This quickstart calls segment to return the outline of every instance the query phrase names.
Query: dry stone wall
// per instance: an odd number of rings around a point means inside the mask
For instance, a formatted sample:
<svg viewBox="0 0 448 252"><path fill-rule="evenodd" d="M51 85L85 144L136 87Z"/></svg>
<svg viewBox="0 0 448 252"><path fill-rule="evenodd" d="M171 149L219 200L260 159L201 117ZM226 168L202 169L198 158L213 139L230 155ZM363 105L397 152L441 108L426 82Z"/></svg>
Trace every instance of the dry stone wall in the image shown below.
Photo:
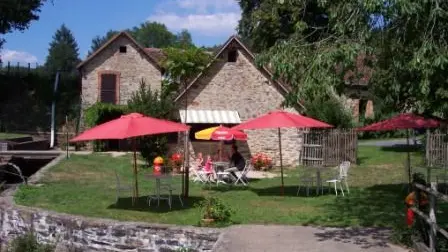
<svg viewBox="0 0 448 252"><path fill-rule="evenodd" d="M185 248L190 249L187 251L210 251L217 240L220 233L218 229L190 227L181 227L169 225L141 223L137 223L117 222L109 220L102 220L79 217L20 207L12 208L1 208L0 211L1 222L0 226L2 243L4 244L18 235L23 234L33 229L39 241L45 243L58 244L58 248L63 252L66 247L77 248L82 251L125 251L154 252L180 251L180 249Z"/></svg>

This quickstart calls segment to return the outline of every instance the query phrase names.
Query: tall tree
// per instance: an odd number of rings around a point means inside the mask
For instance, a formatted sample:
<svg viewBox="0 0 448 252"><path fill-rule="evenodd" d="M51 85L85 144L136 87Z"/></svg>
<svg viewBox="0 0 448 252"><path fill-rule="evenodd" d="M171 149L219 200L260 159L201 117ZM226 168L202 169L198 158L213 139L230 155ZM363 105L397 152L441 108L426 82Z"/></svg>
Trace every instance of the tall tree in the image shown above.
<svg viewBox="0 0 448 252"><path fill-rule="evenodd" d="M188 48L194 46L191 35L188 30L184 29L181 32L176 35L176 44L175 42L176 47L184 48Z"/></svg>
<svg viewBox="0 0 448 252"><path fill-rule="evenodd" d="M138 27L134 27L131 32L134 38L144 47L164 48L169 47L174 45L176 41L176 36L168 30L166 26L163 24L155 22L144 22Z"/></svg>
<svg viewBox="0 0 448 252"><path fill-rule="evenodd" d="M23 31L29 27L30 22L34 21L39 19L38 13L40 12L42 6L47 0L30 0L26 1L8 0L2 0L0 3L0 35L3 35L12 31L15 30ZM0 50L4 42L4 39L0 37Z"/></svg>
<svg viewBox="0 0 448 252"><path fill-rule="evenodd" d="M93 38L91 43L91 47L88 53L88 55L90 55L97 50L104 44L108 41L114 36L119 33L118 31L114 30L110 30L103 36L97 36Z"/></svg>
<svg viewBox="0 0 448 252"><path fill-rule="evenodd" d="M79 58L78 47L77 43L71 31L63 24L56 32L51 43L45 65L46 69L51 72L55 72L59 70L66 72L75 72L76 66L79 62Z"/></svg>

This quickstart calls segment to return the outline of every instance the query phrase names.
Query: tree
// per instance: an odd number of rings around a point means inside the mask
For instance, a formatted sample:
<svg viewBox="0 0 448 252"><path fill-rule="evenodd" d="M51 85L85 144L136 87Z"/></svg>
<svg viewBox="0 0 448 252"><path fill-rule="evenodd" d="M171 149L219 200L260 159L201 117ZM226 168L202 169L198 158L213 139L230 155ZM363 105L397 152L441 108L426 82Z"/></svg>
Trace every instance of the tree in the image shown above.
<svg viewBox="0 0 448 252"><path fill-rule="evenodd" d="M3 35L12 31L17 30L22 31L28 28L30 23L35 20L39 19L38 13L40 12L42 6L47 0L30 0L26 1L8 0L2 0L0 3L0 35ZM4 39L0 37L0 50L4 42Z"/></svg>
<svg viewBox="0 0 448 252"><path fill-rule="evenodd" d="M176 36L168 30L166 26L163 24L155 22L144 22L138 27L134 27L131 32L132 36L136 39L137 42L144 47L163 48L169 47L174 45L176 41Z"/></svg>
<svg viewBox="0 0 448 252"><path fill-rule="evenodd" d="M176 35L176 41L175 46L181 48L187 48L192 47L194 46L191 35L188 30L184 29L181 32Z"/></svg>
<svg viewBox="0 0 448 252"><path fill-rule="evenodd" d="M142 79L139 90L132 94L131 98L128 102L128 109L132 112L137 112L152 117L164 119L170 119L172 108L173 108L172 97L163 95L159 92L152 90ZM141 154L146 160L149 165L155 157L167 152L167 137L163 135L157 135L155 136L147 136L139 138L139 150Z"/></svg>
<svg viewBox="0 0 448 252"><path fill-rule="evenodd" d="M76 69L76 65L80 62L77 43L71 31L63 24L56 32L50 45L49 52L46 61L45 65L46 69L53 73L59 70L66 72L74 73Z"/></svg>
<svg viewBox="0 0 448 252"><path fill-rule="evenodd" d="M103 36L97 36L92 39L91 47L88 53L88 57L90 55L97 50L104 44L108 41L114 36L120 32L114 30L110 30Z"/></svg>
<svg viewBox="0 0 448 252"><path fill-rule="evenodd" d="M194 48L181 49L175 48L169 48L165 49L166 59L161 62L162 66L166 69L167 81L167 85L164 87L165 93L169 94L171 90L179 90L179 85L184 86L194 77L200 73L210 61L210 54L205 53L203 49L194 47ZM183 184L184 186L183 191L185 196L188 197L189 191L189 170L187 166ZM188 157L188 148L185 148L185 157ZM184 159L188 162L188 158Z"/></svg>

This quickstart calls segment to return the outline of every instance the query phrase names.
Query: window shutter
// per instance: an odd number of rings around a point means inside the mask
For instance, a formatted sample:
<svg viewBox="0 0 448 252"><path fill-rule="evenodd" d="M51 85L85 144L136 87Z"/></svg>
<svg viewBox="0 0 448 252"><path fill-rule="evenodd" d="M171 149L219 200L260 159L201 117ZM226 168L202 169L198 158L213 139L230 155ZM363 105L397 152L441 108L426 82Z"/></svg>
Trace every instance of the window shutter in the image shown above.
<svg viewBox="0 0 448 252"><path fill-rule="evenodd" d="M101 83L100 88L101 86L100 95L100 101L103 103L110 103L115 104L118 102L116 101L117 95L117 75L115 74L102 74L101 77Z"/></svg>

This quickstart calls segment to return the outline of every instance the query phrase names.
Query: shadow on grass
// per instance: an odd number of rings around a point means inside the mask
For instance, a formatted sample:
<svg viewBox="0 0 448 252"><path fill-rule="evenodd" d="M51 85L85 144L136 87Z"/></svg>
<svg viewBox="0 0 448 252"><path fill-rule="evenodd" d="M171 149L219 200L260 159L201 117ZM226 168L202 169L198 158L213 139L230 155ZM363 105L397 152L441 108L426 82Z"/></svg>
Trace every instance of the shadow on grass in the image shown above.
<svg viewBox="0 0 448 252"><path fill-rule="evenodd" d="M422 146L420 145L415 145L411 144L409 145L403 144L395 144L397 145L389 146L385 146L381 147L382 152L383 151L400 152L421 152L422 148Z"/></svg>
<svg viewBox="0 0 448 252"><path fill-rule="evenodd" d="M151 206L149 206L148 201L148 196L143 196L139 197L134 206L132 203L132 198L128 197L120 198L118 202L113 204L108 207L108 209L114 209L127 210L142 211L158 213L163 213L175 211L180 211L192 208L198 203L204 199L203 197L197 197L191 196L186 199L182 198L183 206L181 204L179 199L177 195L172 195L172 206L170 210L167 200L160 200L160 205L158 206L157 200L151 200ZM166 197L166 195L161 195L161 197Z"/></svg>
<svg viewBox="0 0 448 252"><path fill-rule="evenodd" d="M363 164L363 163L370 158L366 157L358 157L356 160L356 164L359 165Z"/></svg>

